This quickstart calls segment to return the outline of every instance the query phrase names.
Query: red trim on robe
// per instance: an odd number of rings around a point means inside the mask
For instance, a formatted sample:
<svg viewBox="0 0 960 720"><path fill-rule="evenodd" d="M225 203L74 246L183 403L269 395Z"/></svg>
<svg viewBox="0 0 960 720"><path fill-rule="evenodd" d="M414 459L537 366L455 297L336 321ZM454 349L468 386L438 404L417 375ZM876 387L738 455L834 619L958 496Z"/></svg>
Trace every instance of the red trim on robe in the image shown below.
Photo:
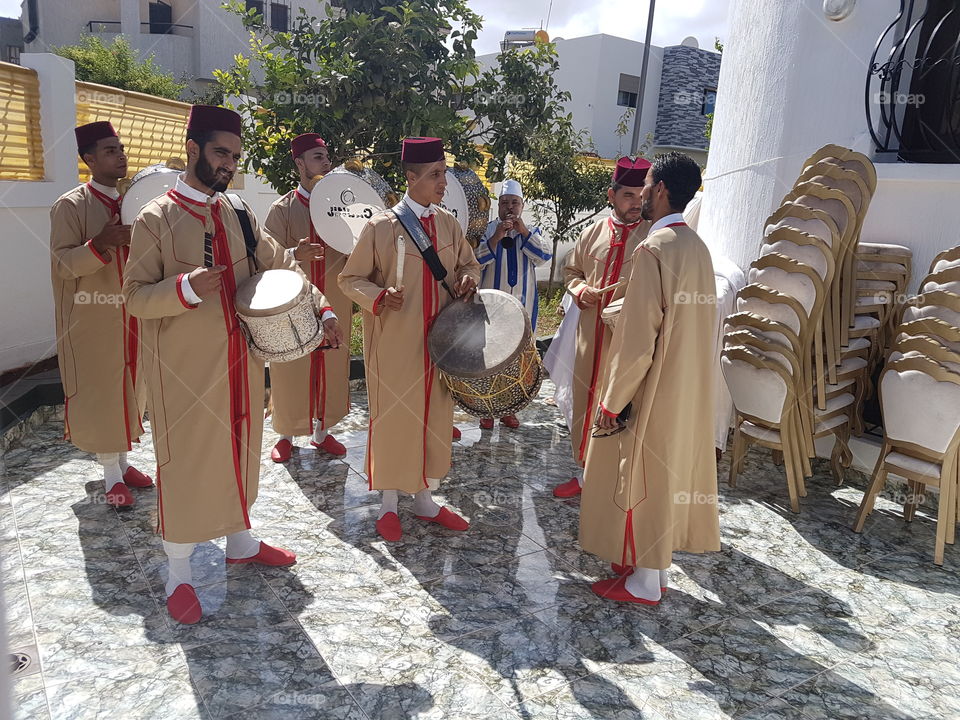
<svg viewBox="0 0 960 720"><path fill-rule="evenodd" d="M599 405L601 412L608 417L614 418L618 417L619 413L610 411L606 409L602 402L600 402Z"/></svg>
<svg viewBox="0 0 960 720"><path fill-rule="evenodd" d="M95 246L93 244L93 240L89 239L85 244L98 259L104 264L109 264L110 260L109 258L105 258L100 252L96 250Z"/></svg>
<svg viewBox="0 0 960 720"><path fill-rule="evenodd" d="M632 522L632 509L627 511L625 522L624 538L621 565L632 567L636 565L636 552ZM631 562L627 563L627 552L628 546L631 552Z"/></svg>
<svg viewBox="0 0 960 720"><path fill-rule="evenodd" d="M389 289L384 289L377 297L374 301L373 306L373 313L376 317L381 314L383 310L383 308L381 304L385 295L386 295Z"/></svg>
<svg viewBox="0 0 960 720"><path fill-rule="evenodd" d="M188 304L182 289L182 281L187 277L187 273L182 273L177 276L176 289L178 298L183 306L188 309L195 309L197 305Z"/></svg>
<svg viewBox="0 0 960 720"><path fill-rule="evenodd" d="M429 354L428 337L431 326L438 312L438 297L437 282L424 261L422 277L423 295L423 349L425 390L424 395L425 407L423 423L423 455L422 478L425 488L429 487L426 472L427 448L427 438L429 430L429 415L431 394L436 369ZM438 243L434 218L433 215L420 218L421 223L430 238L432 245L436 250Z"/></svg>

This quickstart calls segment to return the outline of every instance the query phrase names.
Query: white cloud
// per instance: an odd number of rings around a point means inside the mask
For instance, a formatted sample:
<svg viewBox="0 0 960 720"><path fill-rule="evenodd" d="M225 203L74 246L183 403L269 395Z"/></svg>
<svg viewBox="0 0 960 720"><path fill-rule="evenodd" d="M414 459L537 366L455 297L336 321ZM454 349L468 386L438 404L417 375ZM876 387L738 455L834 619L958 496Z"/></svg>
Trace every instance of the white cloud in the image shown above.
<svg viewBox="0 0 960 720"><path fill-rule="evenodd" d="M572 0L554 0L548 28L549 36L569 38L601 33L642 41L645 35L648 5L641 0L599 0L586 4ZM701 47L712 48L715 37L725 38L729 0L660 0L655 9L652 39L653 44L662 46L679 44L689 34L698 38ZM479 55L498 51L504 31L528 28L537 28L546 23L550 0L538 0L521 4L513 0L473 0L471 8L484 17L484 28L476 45Z"/></svg>

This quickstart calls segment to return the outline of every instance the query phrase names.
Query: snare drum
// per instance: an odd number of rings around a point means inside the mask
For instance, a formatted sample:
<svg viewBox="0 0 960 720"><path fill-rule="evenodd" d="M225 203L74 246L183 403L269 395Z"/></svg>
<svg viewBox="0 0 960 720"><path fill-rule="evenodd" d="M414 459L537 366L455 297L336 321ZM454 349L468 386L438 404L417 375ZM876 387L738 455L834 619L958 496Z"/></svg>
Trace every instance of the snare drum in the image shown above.
<svg viewBox="0 0 960 720"><path fill-rule="evenodd" d="M316 233L327 245L341 253L349 255L355 246L361 230L373 216L399 202L399 198L379 174L354 162L350 162L336 168L316 182L310 194L310 215Z"/></svg>
<svg viewBox="0 0 960 720"><path fill-rule="evenodd" d="M428 335L428 349L457 405L469 414L481 418L499 417L515 414L535 399L541 383L543 372L529 320L522 304L515 297L502 291L485 289L479 290L471 303L453 302L444 307L435 320Z"/></svg>
<svg viewBox="0 0 960 720"><path fill-rule="evenodd" d="M319 292L299 273L284 269L272 269L249 277L240 284L235 294L235 308L252 355L269 362L288 362L307 355L322 344L324 337L316 296Z"/></svg>
<svg viewBox="0 0 960 720"><path fill-rule="evenodd" d="M476 247L482 239L488 223L491 202L488 190L475 172L466 167L457 166L447 169L447 186L441 206L456 217L468 241Z"/></svg>
<svg viewBox="0 0 960 720"><path fill-rule="evenodd" d="M132 225L142 209L148 202L162 195L174 187L180 171L165 164L155 164L141 170L133 177L121 201L121 222L125 225Z"/></svg>
<svg viewBox="0 0 960 720"><path fill-rule="evenodd" d="M601 310L601 318L602 322L612 329L616 326L617 321L622 308L624 298L621 297L610 302L606 307Z"/></svg>

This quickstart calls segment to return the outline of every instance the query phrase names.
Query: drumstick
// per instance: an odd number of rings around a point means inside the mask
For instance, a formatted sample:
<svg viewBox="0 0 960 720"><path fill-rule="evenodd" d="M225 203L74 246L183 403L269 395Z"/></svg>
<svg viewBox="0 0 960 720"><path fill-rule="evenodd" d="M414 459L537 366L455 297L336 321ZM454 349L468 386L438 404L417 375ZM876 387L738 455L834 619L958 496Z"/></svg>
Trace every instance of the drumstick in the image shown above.
<svg viewBox="0 0 960 720"><path fill-rule="evenodd" d="M397 237L397 254L396 277L396 286L398 290L403 284L403 276L405 256L405 238L401 235Z"/></svg>
<svg viewBox="0 0 960 720"><path fill-rule="evenodd" d="M602 294L611 290L613 290L625 284L627 280L621 280L621 281L596 290L596 294ZM568 288L566 288L566 292L570 294L575 298L578 296Z"/></svg>

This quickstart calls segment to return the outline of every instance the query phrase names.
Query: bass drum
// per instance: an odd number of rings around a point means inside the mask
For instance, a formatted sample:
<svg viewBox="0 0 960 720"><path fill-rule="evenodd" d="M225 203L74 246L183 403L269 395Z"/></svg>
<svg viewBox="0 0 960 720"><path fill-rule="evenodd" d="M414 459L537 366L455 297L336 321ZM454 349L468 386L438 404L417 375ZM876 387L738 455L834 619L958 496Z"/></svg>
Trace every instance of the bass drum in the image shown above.
<svg viewBox="0 0 960 720"><path fill-rule="evenodd" d="M122 196L121 205L121 222L125 225L132 225L142 209L148 202L162 195L174 187L180 171L165 164L155 164L141 170L133 177L126 191Z"/></svg>
<svg viewBox="0 0 960 720"><path fill-rule="evenodd" d="M330 247L345 255L349 255L356 245L361 230L373 216L399 202L399 198L379 174L356 163L347 163L334 169L315 183L310 195L310 217L318 236Z"/></svg>
<svg viewBox="0 0 960 720"><path fill-rule="evenodd" d="M487 227L491 203L488 190L476 173L468 168L459 166L447 169L447 186L441 206L456 217L468 241L475 247L479 244Z"/></svg>

